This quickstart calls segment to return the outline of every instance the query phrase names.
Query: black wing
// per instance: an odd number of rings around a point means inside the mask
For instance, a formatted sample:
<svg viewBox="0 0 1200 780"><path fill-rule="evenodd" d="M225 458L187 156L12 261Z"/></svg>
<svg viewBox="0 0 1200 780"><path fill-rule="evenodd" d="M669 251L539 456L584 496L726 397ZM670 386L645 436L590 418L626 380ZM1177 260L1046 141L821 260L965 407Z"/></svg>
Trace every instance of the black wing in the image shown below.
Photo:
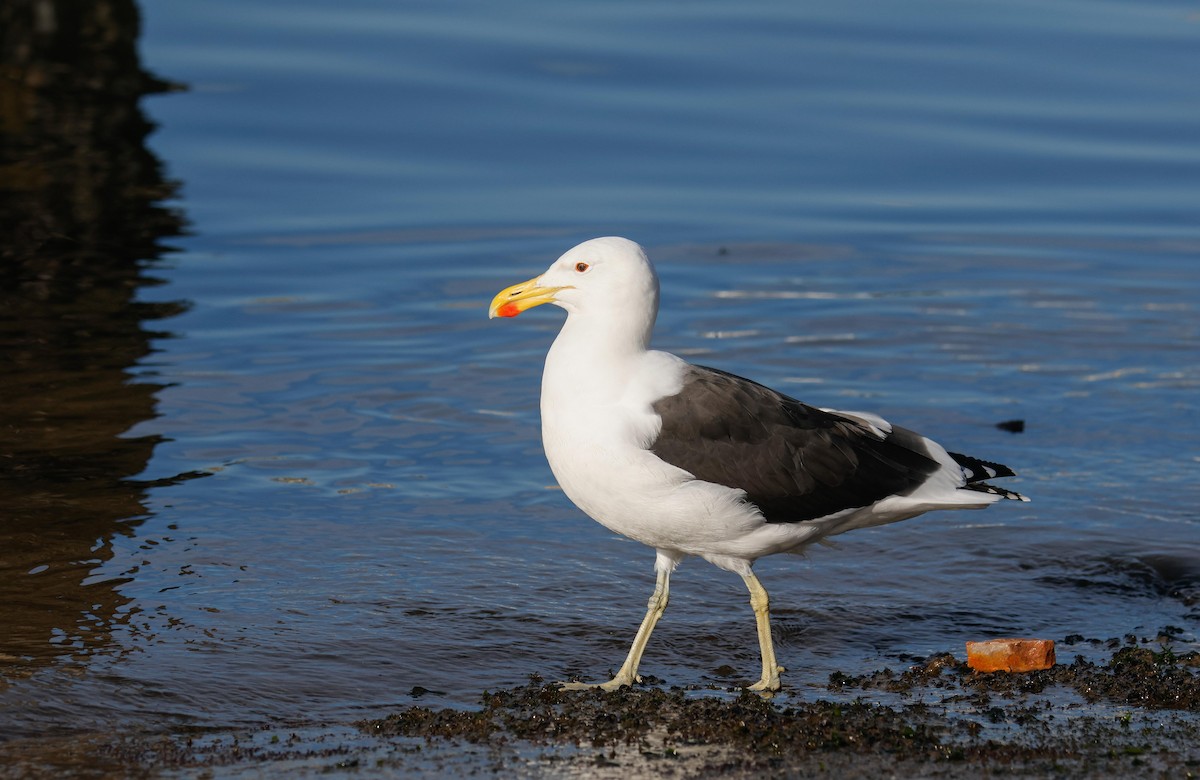
<svg viewBox="0 0 1200 780"><path fill-rule="evenodd" d="M812 407L749 380L711 368L689 366L681 392L654 402L654 411L662 417L662 430L650 450L662 459L706 481L744 490L770 523L796 522L822 517L844 509L866 506L890 495L911 493L939 468L918 434L898 427L882 438L859 421Z"/></svg>
<svg viewBox="0 0 1200 780"><path fill-rule="evenodd" d="M1015 471L1004 465L953 452L947 453L956 461L962 470L966 482L964 489L976 491L1001 496L1006 499L1029 501L1026 497L1014 491L992 485L984 481L986 479L1016 476Z"/></svg>

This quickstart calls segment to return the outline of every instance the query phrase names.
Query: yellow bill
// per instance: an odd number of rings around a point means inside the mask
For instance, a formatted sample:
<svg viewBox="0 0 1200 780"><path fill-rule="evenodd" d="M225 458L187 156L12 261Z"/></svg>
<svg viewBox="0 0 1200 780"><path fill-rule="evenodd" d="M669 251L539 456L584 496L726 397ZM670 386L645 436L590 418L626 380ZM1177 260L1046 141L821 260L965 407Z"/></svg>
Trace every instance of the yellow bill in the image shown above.
<svg viewBox="0 0 1200 780"><path fill-rule="evenodd" d="M544 287L539 284L540 277L511 286L501 291L492 299L489 310L489 318L502 317L514 317L526 310L555 300L555 294L565 287Z"/></svg>

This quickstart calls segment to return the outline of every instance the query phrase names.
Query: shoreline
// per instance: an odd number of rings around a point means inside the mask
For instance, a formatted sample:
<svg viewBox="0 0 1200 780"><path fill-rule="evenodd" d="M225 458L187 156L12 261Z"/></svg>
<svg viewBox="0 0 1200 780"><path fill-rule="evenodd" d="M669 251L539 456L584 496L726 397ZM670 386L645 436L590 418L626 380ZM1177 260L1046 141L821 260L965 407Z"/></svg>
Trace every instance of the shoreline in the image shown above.
<svg viewBox="0 0 1200 780"><path fill-rule="evenodd" d="M621 778L647 774L674 777L820 776L858 774L916 777L992 776L1054 777L1195 776L1200 774L1200 652L1174 653L1168 646L1156 651L1128 637L1103 664L1078 658L1043 671L977 673L949 652L933 655L898 672L887 668L857 677L834 672L821 696L803 702L788 692L771 697L734 689L641 687L613 692L563 692L535 677L527 685L483 694L477 710L407 706L385 717L349 723L315 723L158 734L92 734L0 742L0 777L207 777L248 777L279 773L346 777L378 772L422 776L464 774L539 777Z"/></svg>

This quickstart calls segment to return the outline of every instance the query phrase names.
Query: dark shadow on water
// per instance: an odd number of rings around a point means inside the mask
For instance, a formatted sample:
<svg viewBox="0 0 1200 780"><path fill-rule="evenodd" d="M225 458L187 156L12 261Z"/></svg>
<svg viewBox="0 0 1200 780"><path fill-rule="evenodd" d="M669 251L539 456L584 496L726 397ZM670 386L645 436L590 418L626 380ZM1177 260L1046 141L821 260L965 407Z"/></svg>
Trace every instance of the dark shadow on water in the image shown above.
<svg viewBox="0 0 1200 780"><path fill-rule="evenodd" d="M175 197L178 185L164 177L163 166L144 144L153 127L138 105L143 96L172 88L141 69L136 48L140 14L131 0L7 0L0 4L0 258L0 676L62 658L85 656L104 648L127 600L115 589L116 581L91 582L95 569L111 557L111 541L145 519L145 485L130 478L143 472L159 439L123 436L137 423L155 417L156 384L137 377L137 363L152 351L151 339L164 336L145 325L180 313L184 303L148 304L136 301L139 288L157 283L150 273L166 249L162 241L185 231L184 215L164 202Z"/></svg>

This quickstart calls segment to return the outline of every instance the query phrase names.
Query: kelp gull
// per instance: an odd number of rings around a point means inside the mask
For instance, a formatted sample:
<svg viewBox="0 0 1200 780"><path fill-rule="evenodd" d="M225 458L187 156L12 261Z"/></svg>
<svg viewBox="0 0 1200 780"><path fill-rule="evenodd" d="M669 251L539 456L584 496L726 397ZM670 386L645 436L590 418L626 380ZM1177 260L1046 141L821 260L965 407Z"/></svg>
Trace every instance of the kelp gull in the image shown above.
<svg viewBox="0 0 1200 780"><path fill-rule="evenodd" d="M668 602L670 572L691 554L744 577L755 615L762 660L762 676L750 689L772 691L781 686L769 625L768 595L751 569L761 556L797 552L832 535L906 519L934 509L978 509L1002 499L1028 500L982 480L1015 475L1008 467L946 451L931 440L872 414L815 408L749 380L648 348L660 298L657 275L641 246L625 238L608 237L589 240L564 253L543 275L501 291L491 302L490 316L512 317L532 307L552 302L569 313L546 358L541 395L542 437L548 462L563 491L579 508L607 528L655 548L657 583L626 661L612 680L597 686L610 690L639 681L638 665L650 635ZM568 688L597 687L575 683Z"/></svg>

